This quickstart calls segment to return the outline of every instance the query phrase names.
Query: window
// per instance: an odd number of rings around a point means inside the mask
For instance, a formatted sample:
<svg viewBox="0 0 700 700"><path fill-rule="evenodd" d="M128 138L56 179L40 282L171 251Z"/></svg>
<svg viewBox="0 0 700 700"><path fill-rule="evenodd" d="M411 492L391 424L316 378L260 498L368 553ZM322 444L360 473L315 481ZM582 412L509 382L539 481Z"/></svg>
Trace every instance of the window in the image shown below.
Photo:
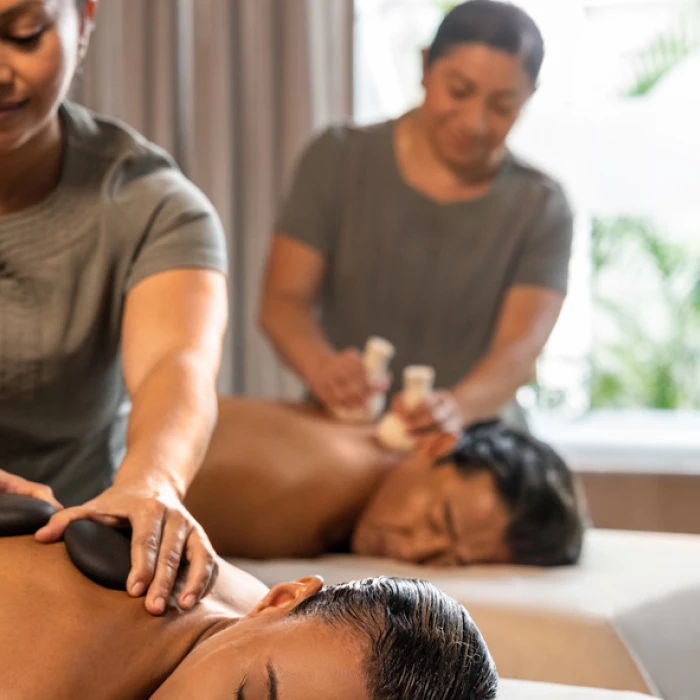
<svg viewBox="0 0 700 700"><path fill-rule="evenodd" d="M519 4L539 23L548 49L538 91L510 138L511 148L558 179L566 188L577 217L569 296L558 325L540 361L537 381L519 394L539 434L607 450L607 454L644 445L645 439L668 449L659 459L667 464L671 447L681 445L700 471L700 201L696 190L700 161L700 0L519 0ZM363 123L398 115L420 101L420 49L428 44L445 11L456 2L433 0L356 0L356 120Z"/></svg>

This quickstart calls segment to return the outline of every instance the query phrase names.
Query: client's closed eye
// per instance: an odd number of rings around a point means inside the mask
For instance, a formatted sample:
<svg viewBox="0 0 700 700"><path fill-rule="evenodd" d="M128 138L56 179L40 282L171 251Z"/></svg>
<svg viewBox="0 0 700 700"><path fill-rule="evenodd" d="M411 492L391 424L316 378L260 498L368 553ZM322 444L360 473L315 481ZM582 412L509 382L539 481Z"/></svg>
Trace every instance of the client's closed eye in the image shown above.
<svg viewBox="0 0 700 700"><path fill-rule="evenodd" d="M271 662L268 662L266 666L266 673L267 697L271 700L279 700L278 686L279 688L278 678L274 668ZM245 677L237 689L235 696L236 700L246 700L247 696L245 691L248 680L248 677Z"/></svg>
<svg viewBox="0 0 700 700"><path fill-rule="evenodd" d="M443 505L443 509L445 525L446 530L450 538L453 542L457 541L458 537L455 526L454 514L453 513L452 508L449 502L445 501Z"/></svg>

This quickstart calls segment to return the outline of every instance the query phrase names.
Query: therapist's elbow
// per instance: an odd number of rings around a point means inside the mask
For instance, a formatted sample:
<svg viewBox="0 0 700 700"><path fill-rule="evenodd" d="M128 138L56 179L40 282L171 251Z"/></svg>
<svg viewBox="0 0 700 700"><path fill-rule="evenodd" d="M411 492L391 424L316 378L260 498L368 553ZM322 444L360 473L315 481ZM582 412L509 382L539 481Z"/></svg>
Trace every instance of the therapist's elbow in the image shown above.
<svg viewBox="0 0 700 700"><path fill-rule="evenodd" d="M537 371L537 362L542 350L539 344L526 341L512 343L508 352L511 358L511 363L510 363L513 381L518 387L523 386L532 382L536 379Z"/></svg>
<svg viewBox="0 0 700 700"><path fill-rule="evenodd" d="M290 295L271 292L267 292L262 297L258 312L258 326L260 331L269 338L274 340L281 330L285 323L285 319L291 314L305 310L302 302Z"/></svg>
<svg viewBox="0 0 700 700"><path fill-rule="evenodd" d="M536 370L536 357L535 360L525 364L522 368L519 378L519 386L524 386L529 384L535 381L537 373Z"/></svg>

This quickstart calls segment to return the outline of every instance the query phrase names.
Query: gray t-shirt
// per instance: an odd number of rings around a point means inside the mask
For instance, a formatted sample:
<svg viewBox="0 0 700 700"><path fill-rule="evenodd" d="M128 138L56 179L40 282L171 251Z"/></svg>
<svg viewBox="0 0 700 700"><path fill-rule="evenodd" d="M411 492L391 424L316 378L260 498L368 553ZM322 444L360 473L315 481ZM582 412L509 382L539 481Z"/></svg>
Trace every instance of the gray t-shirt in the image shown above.
<svg viewBox="0 0 700 700"><path fill-rule="evenodd" d="M361 347L371 334L390 339L398 351L392 363L395 390L400 386L402 369L409 364L430 364L436 369L436 386L450 387L466 376L488 351L505 293L515 285L534 285L566 293L572 234L572 213L559 184L509 153L489 193L477 199L445 204L435 202L405 183L399 171L393 150L393 120L366 127L337 126L326 130L314 139L300 158L293 183L281 210L276 230L313 247L326 258L327 268L320 311L322 327L336 348Z"/></svg>
<svg viewBox="0 0 700 700"><path fill-rule="evenodd" d="M31 209L0 218L0 468L51 485L65 505L80 503L107 488L125 452L125 430L130 407L121 370L121 328L125 296L134 285L150 275L176 268L202 268L227 272L225 240L220 222L209 201L177 168L170 156L121 123L98 116L75 104L65 103L60 110L67 142L60 184L49 197Z"/></svg>

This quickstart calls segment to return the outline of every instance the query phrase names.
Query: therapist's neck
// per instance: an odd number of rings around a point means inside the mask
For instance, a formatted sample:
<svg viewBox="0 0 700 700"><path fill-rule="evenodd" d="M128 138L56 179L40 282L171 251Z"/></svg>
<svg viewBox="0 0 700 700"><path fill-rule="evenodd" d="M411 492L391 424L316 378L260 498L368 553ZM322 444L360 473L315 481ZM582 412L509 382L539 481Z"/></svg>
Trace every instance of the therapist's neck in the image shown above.
<svg viewBox="0 0 700 700"><path fill-rule="evenodd" d="M63 151L63 143L60 120L56 114L47 125L25 143L14 149L0 152L0 216L19 212L37 204L49 195L59 182Z"/></svg>
<svg viewBox="0 0 700 700"><path fill-rule="evenodd" d="M504 160L507 148L503 145L489 153L487 158L478 163L461 166L447 160L438 152L431 140L429 131L424 121L423 115L419 107L408 115L409 128L413 133L414 140L424 153L429 153L432 160L451 173L465 185L477 186L488 184L497 174Z"/></svg>

